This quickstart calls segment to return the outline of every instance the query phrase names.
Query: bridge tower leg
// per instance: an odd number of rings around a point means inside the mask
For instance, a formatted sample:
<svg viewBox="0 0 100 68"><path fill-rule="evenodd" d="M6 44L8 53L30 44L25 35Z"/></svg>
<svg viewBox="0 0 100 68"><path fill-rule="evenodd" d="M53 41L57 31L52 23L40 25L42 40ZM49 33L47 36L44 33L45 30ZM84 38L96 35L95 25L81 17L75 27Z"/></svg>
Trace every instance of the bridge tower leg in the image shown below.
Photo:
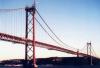
<svg viewBox="0 0 100 68"><path fill-rule="evenodd" d="M91 42L89 43L87 43L87 56L91 55L90 56L90 65L93 65L92 54L92 47Z"/></svg>
<svg viewBox="0 0 100 68"><path fill-rule="evenodd" d="M79 49L77 49L77 57L79 57Z"/></svg>
<svg viewBox="0 0 100 68"><path fill-rule="evenodd" d="M35 23L34 19L35 13L35 6L31 6L33 7L27 7L25 8L26 14L26 24L25 37L27 39L32 39L33 40L32 45L31 47L27 42L26 40L25 49L25 61L23 66L25 67L23 68L37 68L36 64L35 51Z"/></svg>

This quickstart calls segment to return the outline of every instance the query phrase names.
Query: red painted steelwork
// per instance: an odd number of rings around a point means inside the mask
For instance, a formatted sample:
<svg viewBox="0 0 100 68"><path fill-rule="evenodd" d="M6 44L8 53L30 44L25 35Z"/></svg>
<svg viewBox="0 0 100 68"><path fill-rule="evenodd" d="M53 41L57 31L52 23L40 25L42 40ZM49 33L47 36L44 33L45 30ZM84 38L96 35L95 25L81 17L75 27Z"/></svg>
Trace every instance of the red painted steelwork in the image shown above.
<svg viewBox="0 0 100 68"><path fill-rule="evenodd" d="M32 18L33 23L32 24L33 28L33 32L32 36L33 34L33 40L32 38L33 42L32 40L33 52L33 62L34 66L33 64L34 68L37 68L36 63L35 50L35 19L34 21L35 17L35 7L32 8L34 8L32 16L33 20Z"/></svg>
<svg viewBox="0 0 100 68"><path fill-rule="evenodd" d="M25 44L26 41L29 42L27 43L32 45L32 40L19 37L7 34L3 33L0 33L0 40L12 42L21 44ZM55 50L63 52L72 54L77 55L77 50L76 52L71 50L60 47L53 45L41 42L37 41L35 41L37 47L47 48L47 49L51 50ZM79 55L85 56L87 54L79 53Z"/></svg>
<svg viewBox="0 0 100 68"><path fill-rule="evenodd" d="M11 42L21 44L26 44L24 43L28 42L28 44L32 45L32 40L28 39L27 39L20 37L15 36L3 33L0 33L0 40ZM49 50L54 50L67 53L75 55L77 55L77 50L76 52L72 50L60 47L58 47L58 46L45 43L37 41L35 41L37 47L45 48ZM87 54L86 54L79 52L78 54L81 56L87 56ZM98 57L93 56L93 57L98 58ZM90 55L88 55L88 56L89 56Z"/></svg>

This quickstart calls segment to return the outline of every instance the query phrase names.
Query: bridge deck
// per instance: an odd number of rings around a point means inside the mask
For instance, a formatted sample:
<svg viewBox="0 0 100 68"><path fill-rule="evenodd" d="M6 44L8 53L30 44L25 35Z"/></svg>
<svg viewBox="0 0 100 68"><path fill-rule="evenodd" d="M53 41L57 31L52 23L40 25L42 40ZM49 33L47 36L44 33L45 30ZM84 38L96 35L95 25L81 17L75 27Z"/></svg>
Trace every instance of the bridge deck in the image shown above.
<svg viewBox="0 0 100 68"><path fill-rule="evenodd" d="M0 33L0 40L7 41L20 44L27 44L32 45L32 40L28 39L27 39L20 37L15 36L3 33ZM46 48L50 50L54 50L63 52L71 54L77 55L77 51L75 51L68 49L56 46L57 45L53 45L41 42L37 41L36 42L36 46L39 47ZM81 56L85 56L88 55L80 52L79 52L78 54ZM92 56L96 58L98 57Z"/></svg>

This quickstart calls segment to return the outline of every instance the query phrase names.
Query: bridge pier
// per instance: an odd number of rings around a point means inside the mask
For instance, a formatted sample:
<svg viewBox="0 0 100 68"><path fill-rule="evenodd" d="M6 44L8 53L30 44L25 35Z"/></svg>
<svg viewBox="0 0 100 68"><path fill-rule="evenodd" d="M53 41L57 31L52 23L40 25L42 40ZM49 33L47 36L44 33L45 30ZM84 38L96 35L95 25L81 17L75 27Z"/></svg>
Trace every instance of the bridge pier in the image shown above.
<svg viewBox="0 0 100 68"><path fill-rule="evenodd" d="M93 65L92 54L92 47L91 42L89 43L87 43L87 56L91 55L90 56L90 65L92 66Z"/></svg>

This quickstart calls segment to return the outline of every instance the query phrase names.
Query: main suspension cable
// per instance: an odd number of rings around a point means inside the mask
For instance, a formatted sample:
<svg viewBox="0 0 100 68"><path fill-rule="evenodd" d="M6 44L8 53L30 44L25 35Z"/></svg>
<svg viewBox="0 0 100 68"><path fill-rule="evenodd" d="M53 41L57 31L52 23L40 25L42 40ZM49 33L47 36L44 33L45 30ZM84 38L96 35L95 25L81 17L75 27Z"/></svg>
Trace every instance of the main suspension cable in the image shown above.
<svg viewBox="0 0 100 68"><path fill-rule="evenodd" d="M48 36L55 42L60 45L62 45L54 39L48 32L42 25L36 18L35 19L40 26L45 32L45 34L46 32Z"/></svg>
<svg viewBox="0 0 100 68"><path fill-rule="evenodd" d="M13 11L24 10L26 8L17 8L15 9L0 9L0 12L9 12Z"/></svg>
<svg viewBox="0 0 100 68"><path fill-rule="evenodd" d="M36 8L36 11L39 16L47 27L52 33L62 44L70 47L72 48L74 48L70 46L62 41L53 31L49 26L47 23L40 14ZM75 47L74 49L76 49Z"/></svg>

